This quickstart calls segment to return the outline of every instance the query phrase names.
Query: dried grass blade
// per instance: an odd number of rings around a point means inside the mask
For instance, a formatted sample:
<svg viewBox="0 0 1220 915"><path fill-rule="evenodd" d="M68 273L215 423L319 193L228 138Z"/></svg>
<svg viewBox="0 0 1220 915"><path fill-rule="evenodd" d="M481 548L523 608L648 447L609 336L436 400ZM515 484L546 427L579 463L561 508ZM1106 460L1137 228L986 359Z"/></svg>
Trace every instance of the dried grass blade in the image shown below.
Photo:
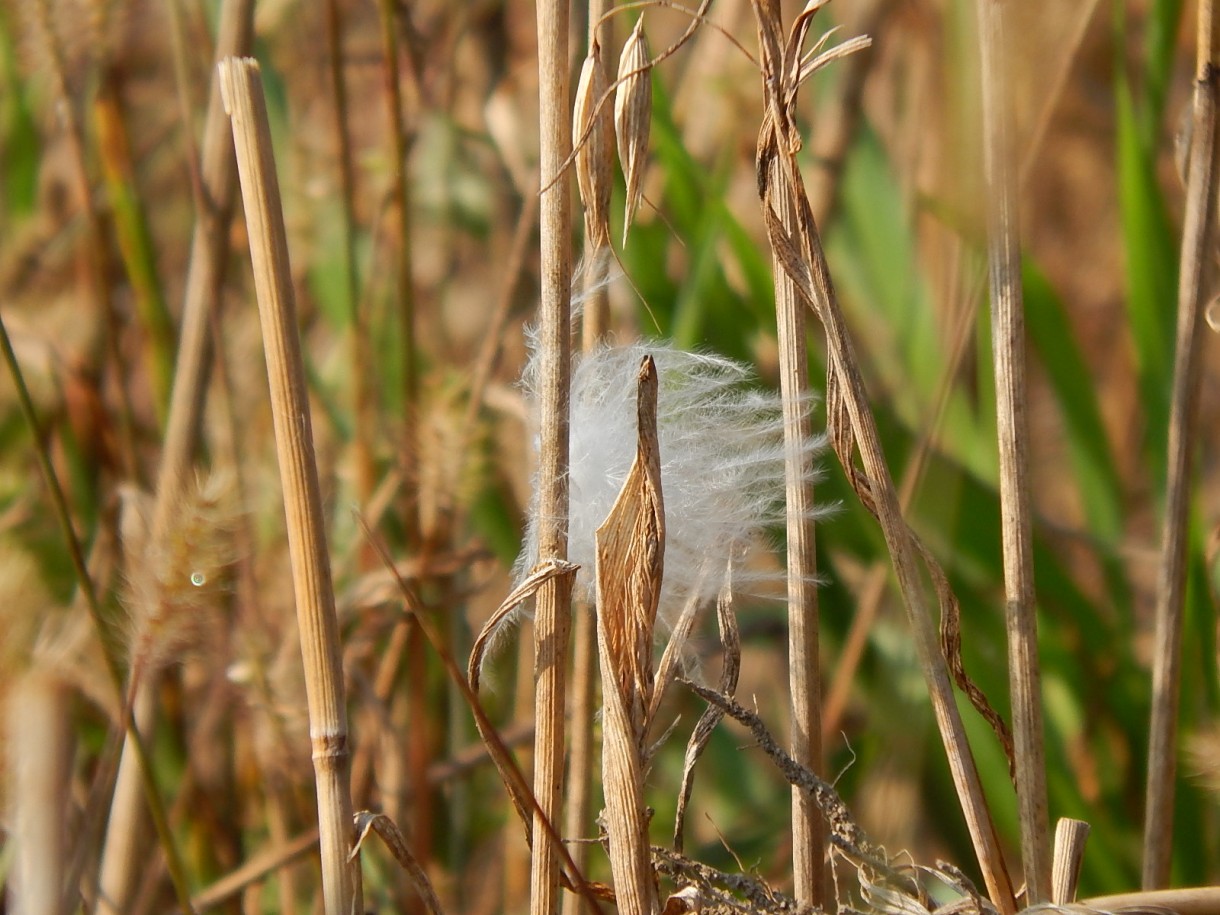
<svg viewBox="0 0 1220 915"><path fill-rule="evenodd" d="M1211 253L1214 249L1217 170L1216 141L1218 73L1206 56L1195 86L1192 136L1178 296L1178 313L1167 461L1168 473L1157 586L1155 643L1153 662L1153 702L1150 726L1145 813L1142 885L1147 890L1164 887L1170 878L1181 665L1181 644L1190 544L1189 526L1193 456L1198 433L1201 366L1202 309ZM1210 35L1211 22L1201 33Z"/></svg>
<svg viewBox="0 0 1220 915"><path fill-rule="evenodd" d="M468 663L467 675L471 688L478 693L482 668L489 646L502 623L520 604L534 596L544 584L561 576L571 576L578 570L578 566L564 560L550 560L539 564L503 601L484 625L474 643Z"/></svg>
<svg viewBox="0 0 1220 915"><path fill-rule="evenodd" d="M683 851L683 834L686 811L693 787L694 766L706 747L716 726L724 716L724 710L710 705L697 722L687 745L674 825L674 849L679 852ZM724 658L718 690L722 694L731 697L735 695L741 666L741 653L740 634L732 604L732 595L729 579L726 574L725 586L717 600L717 619L722 643L724 647Z"/></svg>
<svg viewBox="0 0 1220 915"><path fill-rule="evenodd" d="M853 347L845 326L795 156L799 141L794 112L795 88L783 84L781 29L778 3L773 0L754 0L763 57L763 80L768 109L760 132L756 172L768 233L774 253L825 328L828 349L827 410L831 442L862 503L877 516L890 552L912 626L915 642L969 831L992 898L1002 915L1012 915L1016 909L1014 894L953 693L944 659L940 654L933 621L925 603L914 536L904 520L867 397ZM789 186L798 217L795 235L787 231L775 212L771 184L774 174ZM855 467L853 454L858 447L864 470ZM778 160L781 167L773 171L772 163Z"/></svg>
<svg viewBox="0 0 1220 915"><path fill-rule="evenodd" d="M663 574L665 537L659 442L656 431L658 376L652 357L644 357L638 379L638 451L615 504L595 535L598 642L605 708L603 720L603 779L610 861L619 911L627 915L651 915L658 908L647 843L648 816L643 797L646 716L653 690L652 639Z"/></svg>
<svg viewBox="0 0 1220 915"><path fill-rule="evenodd" d="M398 826L386 815L364 810L356 813L354 822L357 836L350 858L355 859L370 831L375 832L382 840L395 859L404 869L427 909L434 915L443 915L443 908L424 869L411 851L407 842Z"/></svg>

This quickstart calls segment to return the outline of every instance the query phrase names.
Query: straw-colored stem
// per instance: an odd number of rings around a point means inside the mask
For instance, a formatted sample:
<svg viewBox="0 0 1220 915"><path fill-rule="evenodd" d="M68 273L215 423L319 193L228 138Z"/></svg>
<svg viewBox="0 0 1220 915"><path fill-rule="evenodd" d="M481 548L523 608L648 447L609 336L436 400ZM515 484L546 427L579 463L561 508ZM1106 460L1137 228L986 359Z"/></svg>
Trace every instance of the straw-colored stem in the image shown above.
<svg viewBox="0 0 1220 915"><path fill-rule="evenodd" d="M8 910L25 915L60 915L69 911L64 883L66 862L70 859L66 830L73 741L69 723L69 694L64 683L52 672L35 669L23 675L8 697L7 730L10 842L16 854L8 880Z"/></svg>
<svg viewBox="0 0 1220 915"><path fill-rule="evenodd" d="M223 109L218 79L213 79L204 128L200 168L204 206L197 214L190 250L175 373L156 486L156 497L150 529L153 542L158 542L169 528L191 466L196 447L203 408L209 364L209 320L217 305L228 253L228 234L235 194L235 175L230 122ZM217 58L246 54L251 44L253 0L226 0L221 7L217 46Z"/></svg>
<svg viewBox="0 0 1220 915"><path fill-rule="evenodd" d="M1214 236L1216 180L1215 148L1217 75L1208 58L1203 61L1195 87L1178 296L1178 318L1168 443L1166 497L1157 585L1156 621L1144 834L1142 885L1146 889L1159 889L1168 883L1171 865L1181 663L1180 659L1187 565L1190 557L1189 528L1192 458L1198 431L1202 307ZM1211 3L1201 4L1201 29L1211 35Z"/></svg>
<svg viewBox="0 0 1220 915"><path fill-rule="evenodd" d="M147 828L141 801L140 759L132 742L128 739L123 746L112 798L100 866L98 912L104 915L121 915L129 910L144 862L144 848L147 838ZM144 735L150 733L156 710L154 692L142 688L131 700L130 714L137 730Z"/></svg>
<svg viewBox="0 0 1220 915"><path fill-rule="evenodd" d="M571 241L569 180L558 178L571 149L568 46L569 18L568 0L541 0L537 5L538 62L540 91L540 180L545 190L541 197L540 396L539 529L539 561L566 560L567 548L569 426ZM534 792L539 808L535 816L531 864L531 915L555 915L559 909L558 853L543 830L539 817L560 823L565 746L565 685L571 609L570 579L556 578L544 585L537 598L534 640L537 730L535 739Z"/></svg>
<svg viewBox="0 0 1220 915"><path fill-rule="evenodd" d="M325 915L349 915L362 910L359 864L348 859L354 839L349 780L350 759L341 652L303 363L301 355L283 215L259 70L254 60L229 58L220 63L221 81L226 110L232 118L238 169L248 229L271 396L272 412L286 516L289 552L306 684L319 819Z"/></svg>
<svg viewBox="0 0 1220 915"><path fill-rule="evenodd" d="M1002 531L1010 689L1020 832L1028 904L1040 904L1050 900L1050 840L1033 562L1031 487L1027 444L1028 430L1024 313L1012 102L1009 88L1006 23L1007 0L980 0L979 9L985 170L994 372L996 389Z"/></svg>
<svg viewBox="0 0 1220 915"><path fill-rule="evenodd" d="M1051 888L1051 904L1059 906L1071 905L1075 900L1077 887L1086 841L1090 831L1089 823L1076 819L1062 818L1057 822L1053 850Z"/></svg>
<svg viewBox="0 0 1220 915"><path fill-rule="evenodd" d="M989 895L1001 915L1013 915L1016 901L958 707L934 622L924 594L919 546L903 517L859 367L817 231L809 213L809 206L796 156L792 103L795 92L781 99L779 79L783 73L779 8L777 0L755 0L762 49L768 113L759 148L760 195L773 249L780 258L785 272L794 279L806 304L814 310L825 329L829 357L828 402L832 441L861 498L869 505L881 526L912 627L917 656L925 677L954 782ZM799 216L797 233L789 233L773 210L773 160L779 161L781 180L790 185ZM851 453L858 450L864 474L856 468Z"/></svg>
<svg viewBox="0 0 1220 915"><path fill-rule="evenodd" d="M817 569L813 520L814 498L811 457L806 444L812 437L805 310L794 283L777 262L774 272L784 435L787 564L789 705L791 754L796 761L818 775L823 774L821 728L821 693L818 636L819 607L815 578ZM794 889L798 903L821 908L824 903L824 821L811 794L795 786L791 787L791 816ZM788 187L781 179L774 182L773 203L781 220L791 232L796 222Z"/></svg>

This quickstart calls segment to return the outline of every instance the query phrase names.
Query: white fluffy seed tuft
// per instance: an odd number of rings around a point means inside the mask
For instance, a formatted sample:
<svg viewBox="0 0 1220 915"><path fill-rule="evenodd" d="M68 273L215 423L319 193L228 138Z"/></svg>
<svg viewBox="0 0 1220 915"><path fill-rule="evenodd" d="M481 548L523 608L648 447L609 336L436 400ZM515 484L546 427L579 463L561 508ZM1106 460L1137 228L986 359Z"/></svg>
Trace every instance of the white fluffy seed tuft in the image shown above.
<svg viewBox="0 0 1220 915"><path fill-rule="evenodd" d="M779 393L750 387L751 373L745 366L720 356L682 351L663 341L602 348L573 360L571 404L569 559L581 567L577 577L578 594L593 598L594 532L607 516L623 484L636 451L636 380L642 356L653 356L659 375L658 424L667 537L659 615L671 624L691 594L714 601L731 569L734 589L747 591L762 577L783 577L749 570L743 565L751 549L784 524L784 428ZM523 552L517 563L519 579L537 562L537 505L532 507ZM534 356L523 382L531 407L536 401ZM808 455L817 452L825 444L821 436L803 444Z"/></svg>

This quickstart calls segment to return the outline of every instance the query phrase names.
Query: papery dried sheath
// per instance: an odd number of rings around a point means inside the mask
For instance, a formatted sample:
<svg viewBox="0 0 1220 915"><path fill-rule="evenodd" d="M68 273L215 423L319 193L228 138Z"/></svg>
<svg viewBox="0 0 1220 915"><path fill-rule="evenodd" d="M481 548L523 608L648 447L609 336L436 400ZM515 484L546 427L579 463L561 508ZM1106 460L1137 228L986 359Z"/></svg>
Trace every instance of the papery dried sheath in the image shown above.
<svg viewBox="0 0 1220 915"><path fill-rule="evenodd" d="M595 249L609 246L609 209L612 181L613 135L614 128L609 105L597 106L609 87L599 41L594 39L583 65L577 89L573 122L573 145L576 152L575 162L580 196L585 210L586 235Z"/></svg>
<svg viewBox="0 0 1220 915"><path fill-rule="evenodd" d="M626 200L624 226L624 241L641 197L642 179L648 144L651 116L650 56L641 17L625 44L620 58L618 74L619 83L615 99L615 126L619 158L624 172L626 184Z"/></svg>

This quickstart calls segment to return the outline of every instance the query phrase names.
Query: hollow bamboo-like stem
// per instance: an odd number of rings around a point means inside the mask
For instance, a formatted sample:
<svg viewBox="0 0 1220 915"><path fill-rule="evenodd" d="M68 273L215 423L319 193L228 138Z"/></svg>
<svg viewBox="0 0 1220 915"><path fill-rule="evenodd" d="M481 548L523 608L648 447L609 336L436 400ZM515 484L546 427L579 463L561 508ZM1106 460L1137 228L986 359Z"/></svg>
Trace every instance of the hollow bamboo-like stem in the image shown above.
<svg viewBox="0 0 1220 915"><path fill-rule="evenodd" d="M225 108L232 120L239 175L247 223L268 372L277 452L284 498L289 550L306 686L318 806L324 907L325 915L346 915L363 910L358 863L348 860L354 838L349 779L350 759L341 652L303 364L300 348L283 215L258 64L251 59L228 58L219 65Z"/></svg>
<svg viewBox="0 0 1220 915"><path fill-rule="evenodd" d="M1144 889L1159 889L1168 883L1171 863L1181 664L1181 644L1187 568L1190 557L1189 519L1193 453L1197 436L1202 315L1209 263L1214 248L1216 208L1216 125L1217 75L1214 65L1214 21L1211 1L1200 2L1198 68L1194 97L1179 282L1175 360L1168 440L1166 500L1157 583L1156 622L1145 812L1142 883Z"/></svg>
<svg viewBox="0 0 1220 915"><path fill-rule="evenodd" d="M1058 906L1066 906L1074 902L1086 841L1091 828L1087 822L1070 818L1062 818L1057 822L1053 850L1051 888L1051 904Z"/></svg>
<svg viewBox="0 0 1220 915"><path fill-rule="evenodd" d="M997 423L1010 691L1013 722L1016 787L1028 904L1050 901L1050 841L1033 563L1031 487L1027 446L1028 432L1024 313L1012 102L1009 90L1005 0L979 0L979 15L985 164L992 337L997 406Z"/></svg>
<svg viewBox="0 0 1220 915"><path fill-rule="evenodd" d="M812 435L809 411L809 386L805 307L792 280L777 263L774 271L784 433L787 560L789 694L791 756L818 775L822 775L821 698L818 627L819 612L816 582L816 559L813 520L814 497L811 458L806 445ZM824 822L811 794L794 786L791 790L794 892L798 903L822 908L824 891ZM789 186L781 180L775 180L773 202L780 219L790 231L796 226Z"/></svg>
<svg viewBox="0 0 1220 915"><path fill-rule="evenodd" d="M537 7L538 60L540 91L540 165L542 192L540 204L541 254L540 326L541 368L540 374L539 543L539 561L567 559L570 354L570 293L571 277L570 186L566 177L556 181L571 150L568 42L569 0L539 0ZM535 741L534 792L538 805L534 820L531 866L531 915L555 915L559 909L559 857L540 820L544 817L554 823L560 822L565 746L565 686L571 610L570 580L560 578L549 581L538 593L534 634L537 731Z"/></svg>

